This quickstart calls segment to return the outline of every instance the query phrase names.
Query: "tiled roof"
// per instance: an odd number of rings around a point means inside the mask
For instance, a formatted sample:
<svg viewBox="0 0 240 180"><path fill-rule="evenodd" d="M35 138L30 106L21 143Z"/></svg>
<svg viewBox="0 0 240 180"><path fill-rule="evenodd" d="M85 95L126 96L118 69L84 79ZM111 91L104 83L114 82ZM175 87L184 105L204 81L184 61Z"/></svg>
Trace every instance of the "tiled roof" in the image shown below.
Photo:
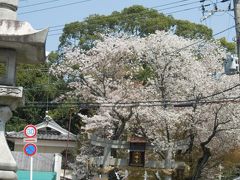
<svg viewBox="0 0 240 180"><path fill-rule="evenodd" d="M146 139L143 137L133 136L131 137L127 140L131 143L147 143Z"/></svg>
<svg viewBox="0 0 240 180"><path fill-rule="evenodd" d="M69 136L69 140L72 141L76 141L77 137L73 134L65 129L64 129L55 122L51 117L47 115L45 118L45 121L39 124L35 125L38 131L37 138L43 140L59 140L63 141L68 140L68 134ZM6 137L9 138L25 138L23 131L19 131L21 132L6 132ZM52 130L41 130L45 128L49 128Z"/></svg>
<svg viewBox="0 0 240 180"><path fill-rule="evenodd" d="M53 133L49 132L45 133L47 134L37 134L37 139L46 140L68 140L68 135L62 135L64 134L57 135ZM25 138L25 137L23 132L7 132L6 135L7 138ZM70 133L69 138L69 140L72 141L76 141L76 135L71 135Z"/></svg>

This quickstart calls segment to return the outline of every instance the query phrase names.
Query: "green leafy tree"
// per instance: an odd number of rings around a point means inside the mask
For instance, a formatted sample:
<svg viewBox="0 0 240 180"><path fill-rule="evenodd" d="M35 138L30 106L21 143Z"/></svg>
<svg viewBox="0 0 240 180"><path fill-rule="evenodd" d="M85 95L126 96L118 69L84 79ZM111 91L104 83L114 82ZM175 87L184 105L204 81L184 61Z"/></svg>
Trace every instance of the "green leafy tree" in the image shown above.
<svg viewBox="0 0 240 180"><path fill-rule="evenodd" d="M234 53L236 48L236 43L232 42L228 42L225 37L221 38L220 37L220 42L222 46L226 48L229 52Z"/></svg>
<svg viewBox="0 0 240 180"><path fill-rule="evenodd" d="M134 35L141 36L146 36L153 33L157 30L161 30L168 31L172 25L177 25L176 34L182 36L190 38L197 38L197 37L209 39L212 38L212 30L205 26L189 22L190 21L177 20L170 16L167 16L161 13L156 10L143 7L142 6L137 5L126 8L119 12L115 11L110 15L107 16L103 15L92 15L88 17L83 21L79 22L79 21L68 24L65 25L62 36L60 38L60 49L68 45L75 46L80 46L83 48L88 49L94 46L95 39L100 39L100 34L111 34L125 32Z"/></svg>
<svg viewBox="0 0 240 180"><path fill-rule="evenodd" d="M39 123L43 121L45 115L45 111L48 110L47 102L50 102L60 95L66 87L64 80L58 80L54 77L49 74L48 69L51 64L56 60L58 56L56 53L52 52L48 58L48 62L44 64L32 65L20 64L17 69L17 74L16 85L24 87L24 94L26 106L17 108L13 115L12 119L8 123L6 126L6 131L18 131L23 129L25 125L30 124L35 124ZM36 102L44 102L44 105L42 107L37 104L33 104Z"/></svg>

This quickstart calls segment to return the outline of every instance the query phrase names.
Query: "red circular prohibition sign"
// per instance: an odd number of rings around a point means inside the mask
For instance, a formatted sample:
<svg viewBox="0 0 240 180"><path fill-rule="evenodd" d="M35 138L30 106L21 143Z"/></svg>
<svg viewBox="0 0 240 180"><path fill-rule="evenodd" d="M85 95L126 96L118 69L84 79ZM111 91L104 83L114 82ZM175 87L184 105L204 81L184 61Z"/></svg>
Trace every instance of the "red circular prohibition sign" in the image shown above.
<svg viewBox="0 0 240 180"><path fill-rule="evenodd" d="M24 135L28 138L32 138L36 136L37 135L37 131L36 126L32 125L27 125L24 129ZM29 135L30 134L32 135Z"/></svg>
<svg viewBox="0 0 240 180"><path fill-rule="evenodd" d="M29 143L25 145L23 149L25 154L25 155L30 156L32 156L36 154L37 150L37 146L35 144Z"/></svg>

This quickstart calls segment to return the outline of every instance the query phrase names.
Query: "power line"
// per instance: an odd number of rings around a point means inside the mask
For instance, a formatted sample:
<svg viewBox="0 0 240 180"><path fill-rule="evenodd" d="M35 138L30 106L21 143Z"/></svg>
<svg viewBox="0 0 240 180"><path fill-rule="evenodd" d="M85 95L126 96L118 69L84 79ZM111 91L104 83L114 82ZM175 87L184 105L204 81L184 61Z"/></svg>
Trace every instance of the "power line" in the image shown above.
<svg viewBox="0 0 240 180"><path fill-rule="evenodd" d="M129 14L124 15L120 14L115 14L111 17L106 16L100 17L104 19L109 19L119 17L127 17L139 14L139 15L143 15L149 13L148 11L140 11L142 12L137 12ZM162 5L154 6L149 8L149 9L153 9L158 11L160 12L161 10L165 10L165 9L161 9L159 10L155 8L163 7L168 5L175 4L178 2L188 1L190 0L180 0L182 1L177 1L175 2ZM173 6L175 7L170 7L166 8L166 9L170 9L178 7L180 7L188 5L189 4L181 4L183 5ZM57 25L48 27L51 29L51 28L60 27L64 26L66 24L61 24L63 25ZM198 1L196 2L192 2L195 3L199 3ZM207 6L212 4L206 4L208 5L204 5ZM94 20L97 21L99 20ZM59 30L61 30L60 28Z"/></svg>
<svg viewBox="0 0 240 180"><path fill-rule="evenodd" d="M196 44L201 43L207 40L201 40L196 42L195 42L182 48L175 50L166 54L167 55L169 55L183 50L184 49L185 49ZM222 33L231 29L235 27L235 26L236 25L232 26L217 33L213 35L213 37ZM224 91L225 92L231 90L236 87L232 87L228 90L228 89ZM220 93L215 93L215 95L214 96L219 94L224 93L222 92ZM206 98L210 97L209 95L208 97L204 97ZM236 85L237 88L239 85ZM98 106L100 105L98 104L97 104ZM94 105L96 104L91 104ZM214 95L210 95L212 96ZM53 104L54 106L54 103Z"/></svg>
<svg viewBox="0 0 240 180"><path fill-rule="evenodd" d="M36 6L45 4L55 2L60 1L62 0L50 0L52 1L47 1L38 3L32 4L21 6L19 6L19 9L24 8Z"/></svg>
<svg viewBox="0 0 240 180"><path fill-rule="evenodd" d="M161 5L157 6L151 7L152 8L162 7L174 4L182 2L191 1L189 0L179 0L181 1L176 1L174 2ZM199 2L199 1L198 0L198 2Z"/></svg>
<svg viewBox="0 0 240 180"><path fill-rule="evenodd" d="M192 46L196 44L203 43L201 42L206 42L206 40L204 39L199 41L198 41L184 47L176 50L172 52L170 52L170 54L178 52ZM235 28L235 25L232 26L223 30L219 32L214 34L213 37L223 33L231 29Z"/></svg>
<svg viewBox="0 0 240 180"><path fill-rule="evenodd" d="M37 6L50 3L61 1L62 0L52 0L48 1L37 3L27 5L21 6L19 6L20 10L22 8L24 8L30 7ZM161 5L153 7L152 8L158 7L162 7L167 6L174 4L179 4L177 3L189 1L191 0L179 0L181 1L177 1ZM28 1L26 0L21 0L24 1ZM198 3L200 2L198 1L197 1Z"/></svg>
<svg viewBox="0 0 240 180"><path fill-rule="evenodd" d="M56 25L48 27L50 28L50 29L63 26L66 24L61 24L63 25Z"/></svg>
<svg viewBox="0 0 240 180"><path fill-rule="evenodd" d="M183 47L168 53L169 54L165 54L168 55L181 51L194 45L197 44L202 43L207 41L204 39L202 40L200 40L195 42ZM232 26L223 30L212 35L212 37L214 37L227 31L231 29L235 28L235 25Z"/></svg>
<svg viewBox="0 0 240 180"><path fill-rule="evenodd" d="M80 3L83 3L81 2L74 2L66 4L50 7L48 8L36 9L38 10L29 11L21 13L19 13L19 15L23 14L27 14L41 11L57 8L68 6ZM36 6L44 4L46 4L59 1L61 0L50 0L52 1L48 1L32 4L18 7L20 8L24 8ZM163 7L168 6L173 4L177 4L181 2L191 1L189 0L179 0L181 1L177 1L170 3L164 4L152 7L152 8ZM199 3L197 0L195 3ZM90 1L92 0L87 0Z"/></svg>
<svg viewBox="0 0 240 180"><path fill-rule="evenodd" d="M137 14L143 15L148 13L148 11L144 12L138 12L125 15L117 14L113 15L114 18L119 16L120 17L131 16ZM189 0L180 0L182 1L178 1L171 3L165 4L151 7L148 9L152 9L162 7L169 5L179 3L177 2L191 1ZM61 27L65 25L66 24L62 24L60 25L56 25L48 27L50 28L50 29L58 27ZM108 18L110 19L113 17L108 17L106 16L101 18L108 19ZM61 30L60 28L59 30Z"/></svg>
<svg viewBox="0 0 240 180"><path fill-rule="evenodd" d="M143 15L148 13L148 11L144 12L145 11L141 12L138 12L129 14L122 16L124 15L117 14L112 17L103 16L102 18L107 19L109 19L117 17L117 16L122 17L130 17L137 14ZM180 1L176 1L171 3L155 6L154 6L149 9L152 9L166 6L182 2L189 1L191 0L182 0ZM54 28L62 27L66 25L64 24L60 25L56 25L48 27L53 30L48 31L51 32L63 30L63 28L55 29ZM160 12L162 10L170 9L178 7L180 7L185 6L190 4L182 4L177 6L171 7L170 7L163 9L160 10L156 9L156 10ZM52 8L51 6L50 8L45 9L47 8L42 9L29 12L26 12L27 13L32 13L38 11L46 10ZM62 33L57 33L53 34L49 34L48 36L52 36L59 35ZM63 5L59 6L54 7L54 8L61 7L63 7L61 6ZM191 2L194 3L199 3L197 2ZM24 13L19 13L21 14L25 14L25 12ZM57 1L59 0L55 0L53 1ZM96 22L99 20L95 20ZM90 1L92 0L87 0ZM76 2L79 3L81 2ZM50 2L52 2L51 0ZM85 2L84 0L83 2ZM72 4L71 2L70 4ZM183 9L182 11L184 11Z"/></svg>
<svg viewBox="0 0 240 180"><path fill-rule="evenodd" d="M205 99L215 96L219 95L232 90L235 89L235 88L240 86L240 84L237 84L224 90L219 92L216 92L210 95L203 97L201 97L201 99ZM46 87L54 85L62 85L62 82L57 82L55 83L47 84L43 84L37 85L38 87L26 88L24 90L28 91L36 89L39 89L44 86ZM69 91L69 89L59 90L61 89L49 90L45 89L47 90L40 90L43 92L48 91L46 92L51 91L64 92ZM40 70L42 72L48 72L48 69L47 68L43 68L44 71L41 70L43 69L30 69L28 70L35 71ZM183 50L183 48L186 48L195 44L194 42L193 44L189 45L177 50L174 52L178 52L182 50ZM217 35L223 32L222 30L221 32L214 34ZM91 68L91 66L90 66L85 69ZM152 100L151 102L153 102Z"/></svg>
<svg viewBox="0 0 240 180"><path fill-rule="evenodd" d="M199 3L199 1L195 1L193 2L187 3L179 5L174 6L161 9L157 9L158 11L169 10L167 9L172 9L184 6L187 6L193 4Z"/></svg>
<svg viewBox="0 0 240 180"><path fill-rule="evenodd" d="M35 71L48 72L49 68L32 68L26 69L18 68L17 71L25 71L26 72L31 71Z"/></svg>
<svg viewBox="0 0 240 180"><path fill-rule="evenodd" d="M182 2L191 1L189 0L180 0L182 1L177 1L170 3L165 4L151 7L150 9L154 9L155 8L167 6L178 3ZM41 9L38 10L20 13L20 14L31 13L35 12L49 9L56 8L68 5L72 5L74 3L71 3L63 5L47 8ZM190 5L188 4L198 3L198 1L196 2L192 2L187 4L187 3L171 7L170 7L163 9L157 10L160 11L170 9L171 9L175 8ZM196 6L198 7L193 7L185 9L172 12L166 14L169 15L170 15L174 13L177 13L194 9L203 7L201 6ZM54 0L50 1L46 1L41 3L38 3L30 5L28 6L36 5L40 4L53 2L56 1L60 1L58 0ZM48 28L52 28L61 27L65 25L55 25L57 26L52 26ZM49 36L61 35L60 34L62 33L57 33L53 34L49 34ZM60 28L55 30L51 30L48 32L58 31L63 30ZM134 13L128 15L138 14L142 14L142 12L138 13ZM74 2L77 3L81 3L86 1L82 1L80 2ZM204 6L208 6L212 4L206 4L208 5L202 5ZM110 18L108 17L102 17L105 18ZM116 16L122 16L120 15L116 14L118 15ZM211 3L214 4L216 3ZM91 0L87 0L89 1ZM217 3L219 3L218 1Z"/></svg>
<svg viewBox="0 0 240 180"><path fill-rule="evenodd" d="M202 43L207 41L205 40L201 40L196 42L195 42L183 47L184 48L180 48L178 49L173 51L166 54L164 55L170 55L176 53L192 46L196 44ZM224 92L218 92L212 95L206 96L208 97L203 97L203 99L207 99L207 98L215 96L231 90L239 86L239 84L237 85L232 87L223 91ZM231 29L235 27L235 25L232 26L217 33L213 35L213 37L222 33ZM93 106L95 105L93 104L92 104Z"/></svg>
<svg viewBox="0 0 240 180"><path fill-rule="evenodd" d="M171 12L165 14L170 15L176 13L183 12L195 9L201 8L203 6L195 6L197 7L193 7L184 9Z"/></svg>
<svg viewBox="0 0 240 180"><path fill-rule="evenodd" d="M196 44L197 44L207 41L205 40L201 40L196 42L195 42L188 45L182 48L180 48L171 52L170 52L164 55L170 55L174 53L176 53L183 50ZM215 95L221 94L228 91L233 89L239 86L239 83L238 85L231 87L228 89L227 89L222 92L218 92L212 95L206 96L208 97L204 97L202 98L206 99L210 97L217 96ZM232 26L217 33L213 35L213 37L222 33L231 29L235 27L235 26L236 25ZM37 89L36 87L34 88L28 88L27 91L30 91L31 89L34 90L32 89ZM56 90L50 90L52 91L61 92L57 90ZM63 92L67 90L61 90L62 93ZM34 70L38 70L36 69L31 69ZM46 91L48 92L47 89ZM45 72L45 69L44 70Z"/></svg>
<svg viewBox="0 0 240 180"><path fill-rule="evenodd" d="M134 13L123 15L117 14L110 17L108 16L103 16L102 15L101 20L103 19L112 19L118 17L126 18L128 17L132 17L137 14L142 15L146 14L149 12L147 11L141 11L143 12ZM166 15L170 15L174 13L185 11L193 9L199 8L202 6L199 6L195 7L186 9L173 12L170 13L166 13ZM48 35L49 37L63 34L61 33L53 33L55 34L50 34ZM64 30L59 28L58 30L50 30L49 32L57 31L62 30ZM99 20L100 21L99 19L95 19L93 20L96 24ZM56 27L60 27L65 25L56 25L58 26L53 26ZM145 19L145 17L140 17L143 19ZM155 10L159 11L160 13L160 10L154 9ZM206 6L209 5L208 3ZM157 7L156 5L155 7ZM51 26L50 28L52 28Z"/></svg>
<svg viewBox="0 0 240 180"><path fill-rule="evenodd" d="M144 15L145 14L149 12L147 11L143 11L141 12L133 13L125 15L123 15L117 14L112 16L112 17L105 16L101 17L104 19L108 19L115 18L119 16L120 17L127 17L131 16L130 17L136 14ZM167 13L167 15L171 15L171 14L180 12L189 10L199 8L203 6L196 6L198 7L194 7L181 10L172 12L171 13ZM177 1L174 3L170 3L162 5L154 6L149 9L151 9L159 7L162 7L168 5L174 4L178 2L179 4L179 2L190 1L188 0L183 0L181 1ZM182 4L177 6L165 8L166 9L170 9L188 5L190 4ZM60 35L63 33L53 33L55 34L50 34L48 35L49 37L54 36ZM49 27L51 30L51 28L55 28L65 26L63 25L57 25ZM51 32L63 30L63 28L58 28L60 29L55 29L48 31ZM202 5L204 6L208 6L212 4L205 4L207 5ZM156 8L157 11L161 11L161 10L157 10ZM96 22L99 20L95 20ZM194 1L193 3L195 3ZM163 10L164 10L163 8L162 11Z"/></svg>
<svg viewBox="0 0 240 180"><path fill-rule="evenodd" d="M20 13L18 14L21 15L28 14L38 12L52 9L56 9L57 8L69 6L83 3L88 2L93 0L81 0L83 1L75 2L74 2L66 4L55 6L50 7L46 8L39 9L31 11L28 11Z"/></svg>
<svg viewBox="0 0 240 180"><path fill-rule="evenodd" d="M183 12L191 10L200 8L209 6L215 4L215 5L221 2L215 2L217 3L212 3L199 6L188 8L184 9L171 12L165 14L170 15L176 13ZM228 11L230 10L225 10Z"/></svg>
<svg viewBox="0 0 240 180"><path fill-rule="evenodd" d="M63 30L63 28L61 28L57 29L49 30L49 32L53 32Z"/></svg>
<svg viewBox="0 0 240 180"><path fill-rule="evenodd" d="M58 6L57 6L46 8L30 11L21 13L19 13L19 15L24 14L32 13L36 12L50 9L55 8L71 5L73 5L75 3L82 3L82 1L80 2L76 2L62 5ZM189 0L183 0L179 1L176 1L174 2L161 5L154 6L149 8L149 9L153 9L166 6L182 2L191 1ZM188 5L190 4L184 4L180 5L172 7L166 8L168 9L172 9L172 8L184 6ZM65 25L55 25L57 26L52 26L48 28L53 28L63 26ZM127 16L130 15L138 14L142 14L142 12L138 13L138 12L135 13L127 14ZM123 16L119 14L115 14L117 15L114 15L114 17L118 16L122 17ZM200 3L197 1L193 2L191 3ZM60 1L58 0L52 0L55 1ZM90 0L85 0L88 1L92 1ZM103 17L106 18L110 18L108 17ZM53 2L51 1L50 1L48 2ZM43 3L48 3L46 2L45 2ZM85 2L84 0L83 2ZM39 4L38 2L37 4Z"/></svg>
<svg viewBox="0 0 240 180"><path fill-rule="evenodd" d="M206 96L201 97L201 100L207 99L213 97L217 96L218 95L223 94L236 88L240 86L240 84L236 84L238 85L234 85L234 86L227 89L225 89L219 92L214 93ZM195 100L196 99L191 99L189 100L183 100L173 101L175 100L167 101L165 100L164 102L167 103L171 103L169 102L175 103L179 103L194 102ZM135 104L142 103L161 103L159 102L164 103L162 102L164 101L154 100L150 100L146 101L138 101L134 103L135 102L130 102ZM67 90L54 89L56 90L49 90L45 89L47 90L41 90L38 92L55 92L53 91L62 92L69 92L69 90L65 89ZM39 88L27 88L24 90L32 90L37 89ZM108 103L114 104L117 102L109 102ZM119 104L121 104L120 102Z"/></svg>
<svg viewBox="0 0 240 180"><path fill-rule="evenodd" d="M48 103L49 107L55 107L59 106L88 108L95 108L102 107L107 108L116 107L120 108L135 107L160 107L158 106L167 107L180 107L178 108L185 107L193 107L194 104L204 105L213 104L233 103L239 103L240 101L240 95L235 97L222 98L210 100L201 100L197 102L195 100L193 101L187 101L189 100L183 101L168 101L148 102L149 101L141 102L129 102L117 103L119 102L113 103L104 102L99 103L95 103L85 102L87 103L79 102L52 102ZM45 107L47 103L45 102L26 102L26 106L29 107Z"/></svg>
<svg viewBox="0 0 240 180"><path fill-rule="evenodd" d="M217 92L207 96L206 96L201 99L206 99L210 97L216 96L220 94L222 94L226 92L230 91L240 86L240 84L236 84L238 85L235 85L220 92Z"/></svg>

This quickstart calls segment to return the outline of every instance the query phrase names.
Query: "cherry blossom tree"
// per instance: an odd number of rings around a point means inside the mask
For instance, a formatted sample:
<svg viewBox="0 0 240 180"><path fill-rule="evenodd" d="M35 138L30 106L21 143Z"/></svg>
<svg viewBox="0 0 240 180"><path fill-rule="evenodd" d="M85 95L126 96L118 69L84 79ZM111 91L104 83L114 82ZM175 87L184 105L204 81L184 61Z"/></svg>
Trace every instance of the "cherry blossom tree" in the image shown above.
<svg viewBox="0 0 240 180"><path fill-rule="evenodd" d="M203 168L205 167L211 155L216 149L221 151L229 149L229 145L233 146L235 142L233 139L236 135L238 128L239 130L238 119L239 115L236 113L240 106L227 104L213 105L200 105L200 101L212 98L221 98L239 93L239 88L229 92L221 93L230 86L238 86L237 76L229 77L225 77L218 81L208 75L212 72L221 71L222 67L222 59L226 56L225 51L215 42L207 42L203 44L196 44L194 40L188 40L172 35L167 34L164 32L157 32L157 35L151 35L144 40L145 47L140 50L141 54L140 59L151 66L155 73L154 83L152 85L154 95L152 99L157 99L163 101L163 107L139 108L137 112L138 121L137 125L144 123L140 129L145 131L146 136L151 138L159 152L167 143L170 147L175 144L173 142L185 137L189 136L190 139L188 151L192 151L193 145L202 151L202 156L198 159L193 178L197 179L201 176ZM173 100L194 100L190 104L193 108L185 108L175 109L165 106L164 103ZM211 94L216 94L216 96L211 96Z"/></svg>
<svg viewBox="0 0 240 180"><path fill-rule="evenodd" d="M153 144L157 152L162 153L165 146L173 153L177 150L173 143L183 139L188 139L188 147L185 151L191 154L195 148L201 152L199 157L194 157L196 163L191 168L195 170L192 174L193 179L197 179L204 175L203 170L207 167L209 160L217 150L225 151L234 146L239 127L238 122L239 114L237 113L240 105L236 104L219 102L219 100L237 96L239 92L237 76L226 76L219 80L214 79L210 74L222 70L222 64L227 52L220 46L218 42L193 39L188 39L164 32L158 31L156 33L143 38L121 34L113 36L103 36L101 41L97 41L94 48L87 51L79 49L66 48L63 58L51 70L54 75L65 80L69 84L70 91L57 99L58 101L68 98L78 101L83 101L98 107L95 115L91 117L79 114L86 124L85 130L100 136L113 139L120 139L127 134L135 134L143 136ZM147 74L144 83L138 75L142 73Z"/></svg>
<svg viewBox="0 0 240 180"><path fill-rule="evenodd" d="M126 122L132 118L132 107L128 107L119 109L115 106L107 108L101 108L101 103L106 102L116 104L134 100L138 95L142 89L136 89L133 80L132 82L134 72L136 72L139 67L139 63L137 60L137 56L134 44L141 40L139 38L124 36L122 37L103 37L106 39L102 42L98 42L96 47L88 51L84 51L80 49L67 49L62 61L58 64L52 67L52 71L55 75L66 79L71 89L68 93L58 99L69 97L78 101L99 103L100 108L98 109L98 113L93 117L88 117L80 114L84 121L87 121L86 130L97 130L101 131L100 133L108 134L113 139L119 139L122 133L125 128Z"/></svg>
<svg viewBox="0 0 240 180"><path fill-rule="evenodd" d="M200 106L199 102L207 97L210 98L209 94L218 94L217 98L228 96L239 93L238 89L224 93L215 93L218 92L223 92L227 87L237 85L238 83L237 77L225 77L219 81L217 81L209 75L213 72L222 70L222 60L225 56L225 50L220 47L216 42L210 42L199 44L195 43L197 40L187 40L161 32L157 32L158 36L152 35L145 39L145 46L141 51L142 55L140 59L144 62L149 64L156 73L153 84L153 92L155 92L153 99L158 99L163 101L176 100L193 100L192 105L192 109L173 109L166 106L148 109L142 107L138 114L138 119L142 118L137 124L146 120L148 121L143 126L151 127L148 124L152 124L153 129L149 128L138 128L148 131L143 133L149 136L154 135L151 139L155 142L156 147L161 151L162 146L160 142L164 142L169 144L184 136L178 136L188 134L190 141L190 146L188 151L192 151L193 146L197 147L202 150L203 156L199 158L194 177L199 178L202 170L211 155L207 151L209 145L212 144L212 149L222 143L228 144L228 146L221 146L229 149L229 145L226 141L233 142L231 137L235 136L234 130L239 128L237 118L229 114L239 107L235 105L226 105L222 108L210 105L206 106ZM225 137L219 138L225 141L217 141L216 136L222 136L224 133ZM143 113L143 119L141 116L141 110ZM166 129L163 131L163 126ZM232 133L228 134L229 130Z"/></svg>

